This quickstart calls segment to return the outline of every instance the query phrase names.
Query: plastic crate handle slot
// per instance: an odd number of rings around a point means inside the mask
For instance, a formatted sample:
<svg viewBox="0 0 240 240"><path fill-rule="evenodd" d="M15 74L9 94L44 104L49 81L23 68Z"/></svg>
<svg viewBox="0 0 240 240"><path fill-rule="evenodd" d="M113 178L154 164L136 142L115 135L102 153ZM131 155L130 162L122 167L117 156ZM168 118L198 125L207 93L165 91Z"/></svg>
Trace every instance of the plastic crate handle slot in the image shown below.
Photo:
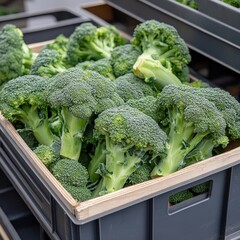
<svg viewBox="0 0 240 240"><path fill-rule="evenodd" d="M212 181L205 181L205 182L198 184L174 193L169 196L168 201L168 213L171 214L185 209L206 200L210 198L212 186Z"/></svg>

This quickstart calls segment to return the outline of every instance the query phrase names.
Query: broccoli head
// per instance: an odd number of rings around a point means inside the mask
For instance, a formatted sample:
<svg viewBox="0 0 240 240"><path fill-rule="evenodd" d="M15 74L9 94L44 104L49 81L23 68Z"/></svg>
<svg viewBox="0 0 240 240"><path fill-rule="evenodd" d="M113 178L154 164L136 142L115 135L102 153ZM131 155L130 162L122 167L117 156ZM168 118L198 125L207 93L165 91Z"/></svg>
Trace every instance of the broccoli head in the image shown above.
<svg viewBox="0 0 240 240"><path fill-rule="evenodd" d="M67 46L67 55L71 63L75 66L78 62L82 62L88 60L97 60L103 58L110 58L112 49L118 45L122 45L126 42L120 35L116 28L113 26L109 26L97 27L90 23L83 23L75 29L75 31L70 35L69 40Z"/></svg>
<svg viewBox="0 0 240 240"><path fill-rule="evenodd" d="M85 130L91 118L94 114L98 114L105 109L121 105L123 101L117 93L114 83L96 72L86 70L84 71L77 67L75 68L71 68L54 76L51 80L48 90L48 98L50 103L54 108L59 109L60 115L63 125L61 139L61 157L78 160L80 155L82 142Z"/></svg>
<svg viewBox="0 0 240 240"><path fill-rule="evenodd" d="M78 67L84 70L89 70L97 72L105 77L110 79L113 80L115 79L115 74L114 76L112 65L110 60L106 58L105 58L94 61L87 61L77 64L76 67Z"/></svg>
<svg viewBox="0 0 240 240"><path fill-rule="evenodd" d="M170 84L181 84L180 79L176 75L179 71L182 76L182 69L190 62L191 58L187 45L184 41L180 36L177 31L174 27L154 20L147 20L136 27L134 31L133 37L132 44L141 51L141 55L138 58L133 67L133 71L135 75L141 78L145 79L146 82L153 82L158 89L162 89L165 85Z"/></svg>
<svg viewBox="0 0 240 240"><path fill-rule="evenodd" d="M63 63L62 58L62 56L56 50L50 49L43 49L38 55L35 60L31 67L31 71L30 74L45 77L51 77L57 74L58 73L66 70L66 68Z"/></svg>
<svg viewBox="0 0 240 240"><path fill-rule="evenodd" d="M137 77L132 73L127 73L129 74L126 74L117 78L114 82L116 84L116 88L118 93L126 103L129 99L137 99L142 98L146 96L156 96L156 92L152 86L146 83L141 79L140 79Z"/></svg>
<svg viewBox="0 0 240 240"><path fill-rule="evenodd" d="M97 132L105 137L106 149L106 158L105 162L99 165L98 172L102 177L93 193L93 196L97 196L112 192L121 189L125 184L130 175L144 162L159 155L165 151L166 134L161 130L156 122L150 117L138 110L127 105L123 105L118 107L105 110L95 119L95 128Z"/></svg>
<svg viewBox="0 0 240 240"><path fill-rule="evenodd" d="M124 45L118 46L113 49L111 53L111 59L113 67L113 71L116 77L117 77L133 72L133 66L141 52L131 44L126 44Z"/></svg>
<svg viewBox="0 0 240 240"><path fill-rule="evenodd" d="M17 77L23 75L29 74L31 65L33 61L33 56L32 52L25 43L23 39L23 34L21 30L14 25L8 24L1 29L0 34L0 50L1 54L0 67L0 85L9 80Z"/></svg>
<svg viewBox="0 0 240 240"><path fill-rule="evenodd" d="M152 177L160 176L164 176L176 171L184 165L184 158L192 151L206 138L211 138L213 143L218 145L227 143L229 138L225 135L226 123L222 114L212 102L201 96L190 91L182 91L181 86L189 87L184 85L176 85L172 84L164 87L159 98L159 110L165 112L165 116L162 120L167 127L168 142L166 148L166 156L158 162L151 173ZM194 89L194 88L188 87Z"/></svg>
<svg viewBox="0 0 240 240"><path fill-rule="evenodd" d="M43 77L32 75L25 75L11 80L5 83L0 93L0 108L3 114L9 121L14 122L18 121L22 122L25 126L25 128L29 128L33 133L33 134L40 144L51 145L54 141L58 139L51 131L48 120L49 113L51 110L46 98L46 89L48 88L49 80Z"/></svg>
<svg viewBox="0 0 240 240"><path fill-rule="evenodd" d="M66 159L62 159L58 161L57 161L55 165L53 166L52 171L54 176L60 183L67 184L73 186L79 187L86 186L88 182L89 178L89 175L87 169L79 162L74 160Z"/></svg>

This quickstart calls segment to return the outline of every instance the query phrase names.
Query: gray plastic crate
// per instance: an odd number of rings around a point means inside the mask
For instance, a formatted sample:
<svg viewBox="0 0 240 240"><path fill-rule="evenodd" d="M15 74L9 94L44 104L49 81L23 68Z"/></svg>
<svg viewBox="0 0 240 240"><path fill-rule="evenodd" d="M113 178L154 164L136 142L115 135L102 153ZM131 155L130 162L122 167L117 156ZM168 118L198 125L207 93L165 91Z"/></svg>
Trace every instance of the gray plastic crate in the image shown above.
<svg viewBox="0 0 240 240"><path fill-rule="evenodd" d="M141 21L149 19L155 19L169 24L175 27L191 49L202 54L211 59L233 70L238 73L240 73L240 10L218 0L197 0L199 6L199 10L196 10L179 3L174 0L130 0L127 5L124 1L118 0L107 0L107 3L117 9Z"/></svg>
<svg viewBox="0 0 240 240"><path fill-rule="evenodd" d="M156 179L87 201L79 203L73 201L71 206L66 201L67 194L58 189L47 169L38 167L42 164L34 155L9 123L2 118L0 122L0 167L11 181L14 187L30 209L47 234L53 239L92 240L124 240L157 240L162 239L173 240L177 239L192 240L231 240L240 238L240 190L239 186L240 178L240 151L239 147L234 150L220 155L216 158L203 161L163 178ZM175 193L190 188L204 182L210 182L211 186L208 193L200 195L174 206L169 206L169 197Z"/></svg>

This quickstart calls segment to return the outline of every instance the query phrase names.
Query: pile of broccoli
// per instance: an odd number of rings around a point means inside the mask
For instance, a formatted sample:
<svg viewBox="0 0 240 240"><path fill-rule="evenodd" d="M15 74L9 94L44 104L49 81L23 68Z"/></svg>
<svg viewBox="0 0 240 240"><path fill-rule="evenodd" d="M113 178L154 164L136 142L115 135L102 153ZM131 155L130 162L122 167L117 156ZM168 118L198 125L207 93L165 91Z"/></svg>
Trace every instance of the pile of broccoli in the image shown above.
<svg viewBox="0 0 240 240"><path fill-rule="evenodd" d="M0 63L0 111L15 127L24 140L42 162L69 193L78 201L83 201L110 193L134 184L138 184L156 177L162 177L219 153L229 142L240 138L240 103L226 91L201 84L192 84L189 79L188 64L191 60L189 49L174 27L155 20L148 20L136 26L132 40L128 43L113 26L97 27L90 23L81 24L69 37L60 35L37 54L32 53L23 40L21 30L12 25L6 25L0 32L0 49L2 56ZM170 198L178 203L180 198L192 197L187 191Z"/></svg>

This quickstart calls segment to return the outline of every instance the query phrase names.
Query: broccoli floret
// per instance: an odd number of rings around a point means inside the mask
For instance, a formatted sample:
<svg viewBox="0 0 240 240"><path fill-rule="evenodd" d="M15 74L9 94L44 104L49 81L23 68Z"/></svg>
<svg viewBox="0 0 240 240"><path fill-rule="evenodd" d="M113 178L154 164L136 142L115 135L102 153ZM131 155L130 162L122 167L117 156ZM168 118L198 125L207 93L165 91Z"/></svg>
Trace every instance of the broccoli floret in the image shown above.
<svg viewBox="0 0 240 240"><path fill-rule="evenodd" d="M77 63L82 62L88 60L97 60L103 58L110 58L112 49L117 46L125 44L125 40L120 35L116 28L113 26L109 26L97 27L90 23L83 23L75 29L75 31L70 35L69 40L67 46L67 55L72 65L76 65Z"/></svg>
<svg viewBox="0 0 240 240"><path fill-rule="evenodd" d="M50 170L54 163L55 164L59 159L59 154L56 153L54 149L50 146L43 145L39 145L34 151L34 152L47 168Z"/></svg>
<svg viewBox="0 0 240 240"><path fill-rule="evenodd" d="M113 49L111 53L111 59L113 67L113 71L116 77L118 77L124 75L133 71L133 66L141 52L132 45L130 44L124 44L126 45L119 46Z"/></svg>
<svg viewBox="0 0 240 240"><path fill-rule="evenodd" d="M66 37L63 34L59 35L56 39L55 37L54 41L46 45L44 49L49 49L57 51L57 52L63 56L66 55L67 49L68 38Z"/></svg>
<svg viewBox="0 0 240 240"><path fill-rule="evenodd" d="M51 77L57 74L58 73L66 70L66 68L63 63L62 61L62 57L56 50L48 49L43 49L38 55L35 60L31 67L31 71L30 74L45 77Z"/></svg>
<svg viewBox="0 0 240 240"><path fill-rule="evenodd" d="M181 3L187 6L197 10L198 9L198 5L195 0L176 0L176 1Z"/></svg>
<svg viewBox="0 0 240 240"><path fill-rule="evenodd" d="M62 159L58 161L57 161L55 165L53 166L52 171L52 172L55 177L60 183L78 187L82 187L87 185L89 179L89 175L87 169L79 162L74 160L66 159Z"/></svg>
<svg viewBox="0 0 240 240"><path fill-rule="evenodd" d="M46 89L48 88L49 80L45 78L39 76L31 75L26 75L11 80L7 82L1 90L0 95L0 108L3 114L8 120L12 122L19 121L23 123L27 129L30 129L33 133L33 134L40 144L49 145L59 138L54 135L51 131L48 120L49 112L49 105L46 99Z"/></svg>
<svg viewBox="0 0 240 240"><path fill-rule="evenodd" d="M195 186L190 189L193 193L197 195L200 194L208 192L210 187L210 182L206 182Z"/></svg>
<svg viewBox="0 0 240 240"><path fill-rule="evenodd" d="M39 143L38 142L34 136L32 131L28 129L24 128L20 128L22 129L17 129L17 130L19 134L31 150L33 150L37 147Z"/></svg>
<svg viewBox="0 0 240 240"><path fill-rule="evenodd" d="M150 117L140 111L139 110L123 104L122 106L105 110L105 111L98 115L95 121L95 130L105 137L106 149L106 162L100 165L98 171L102 177L93 193L93 196L97 196L112 192L123 188L128 178L137 168L140 165L149 158L153 158L159 155L165 151L166 134L161 130L156 122Z"/></svg>
<svg viewBox="0 0 240 240"><path fill-rule="evenodd" d="M194 94L196 94L206 98L207 99L211 102L214 103L217 108L222 114L226 122L227 126L226 131L227 129L227 135L230 139L235 140L240 138L240 103L228 92L219 88L191 88L186 86L182 86L182 91L190 91Z"/></svg>
<svg viewBox="0 0 240 240"><path fill-rule="evenodd" d="M174 205L189 199L195 196L193 194L190 190L187 189L170 196L169 198L169 202L173 205Z"/></svg>
<svg viewBox="0 0 240 240"><path fill-rule="evenodd" d="M182 91L181 86L189 87L184 85L176 85L172 84L164 87L159 98L159 108L166 113L165 117L163 120L168 128L168 140L166 148L166 156L157 163L151 174L151 177L164 176L176 171L184 164L185 157L205 138L211 138L214 143L225 144L226 138L225 131L226 127L226 123L221 113L212 102L208 101L207 99L189 91Z"/></svg>
<svg viewBox="0 0 240 240"><path fill-rule="evenodd" d="M237 8L240 8L240 0L221 0L224 2L228 4Z"/></svg>
<svg viewBox="0 0 240 240"><path fill-rule="evenodd" d="M92 115L93 116L108 108L121 105L123 101L116 92L116 89L114 83L96 72L86 70L84 71L79 68L72 68L58 74L51 79L48 90L48 97L49 101L54 108L59 109L60 115L63 125L61 139L61 156L78 161L81 151L81 147L84 133Z"/></svg>
<svg viewBox="0 0 240 240"><path fill-rule="evenodd" d="M87 61L77 64L76 67L78 67L84 70L89 70L97 72L105 77L110 78L108 79L114 80L115 78L115 76L113 72L111 61L108 59L104 58L96 61Z"/></svg>
<svg viewBox="0 0 240 240"><path fill-rule="evenodd" d="M116 85L117 92L125 102L129 100L130 99L138 99L142 98L146 96L156 96L156 91L150 86L152 85L147 84L141 79L137 78L133 73L130 73L126 74L117 78L114 82Z"/></svg>
<svg viewBox="0 0 240 240"><path fill-rule="evenodd" d="M91 197L91 192L86 186L80 187L70 185L66 184L62 184L65 189L70 193L75 200L80 201L82 202L90 199Z"/></svg>
<svg viewBox="0 0 240 240"><path fill-rule="evenodd" d="M152 96L148 96L138 99L131 99L126 102L126 104L134 108L136 108L144 113L149 116L153 118L158 124L161 119L161 115L159 113L158 99Z"/></svg>
<svg viewBox="0 0 240 240"><path fill-rule="evenodd" d="M176 29L172 26L159 22L155 20L149 20L140 24L135 28L133 36L132 44L141 51L141 53L133 67L133 73L140 78L144 78L146 82L153 82L156 87L161 90L165 85L172 84L181 84L180 80L174 73L180 72L181 74L181 69L185 68L191 59L187 45L184 41L179 35Z"/></svg>
<svg viewBox="0 0 240 240"><path fill-rule="evenodd" d="M23 34L21 30L15 26L10 24L6 24L0 32L0 50L1 54L0 65L0 85L9 80L17 77L23 75L29 74L30 70L33 60L33 56L32 52L25 43L23 39Z"/></svg>
<svg viewBox="0 0 240 240"><path fill-rule="evenodd" d="M147 162L143 164L139 167L129 176L128 183L131 185L137 184L151 179L151 175L150 174L152 170L152 169L151 165Z"/></svg>

